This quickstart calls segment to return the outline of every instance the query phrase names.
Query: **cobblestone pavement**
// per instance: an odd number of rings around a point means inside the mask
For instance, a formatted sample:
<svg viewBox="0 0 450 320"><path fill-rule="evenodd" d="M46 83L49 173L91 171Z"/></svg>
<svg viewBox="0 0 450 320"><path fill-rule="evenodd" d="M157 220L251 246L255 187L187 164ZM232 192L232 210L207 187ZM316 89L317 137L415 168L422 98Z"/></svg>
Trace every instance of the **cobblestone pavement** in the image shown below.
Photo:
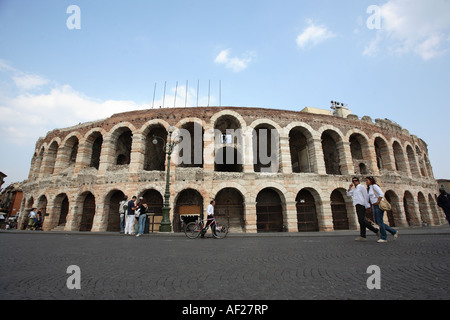
<svg viewBox="0 0 450 320"><path fill-rule="evenodd" d="M63 233L25 232L0 232L0 271L0 299L153 299L178 300L219 299L244 300L355 299L450 299L450 231L447 227L438 233L425 234L403 233L396 242L390 241L386 244L377 244L375 236L370 236L367 242L354 242L357 231L323 236L233 236L220 240L211 238L190 240L180 235L134 237L116 234ZM68 277L67 268L71 265L78 265L81 271L81 290L69 290L66 285ZM367 285L368 275L367 270L370 265L379 265L381 272L381 290L368 290Z"/></svg>

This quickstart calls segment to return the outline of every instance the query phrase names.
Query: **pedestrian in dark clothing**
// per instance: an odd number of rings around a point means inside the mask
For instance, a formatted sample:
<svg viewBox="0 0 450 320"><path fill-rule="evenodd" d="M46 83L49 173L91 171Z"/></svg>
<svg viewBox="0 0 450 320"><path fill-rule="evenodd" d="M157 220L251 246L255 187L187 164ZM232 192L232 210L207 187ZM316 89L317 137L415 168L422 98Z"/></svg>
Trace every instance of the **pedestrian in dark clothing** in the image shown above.
<svg viewBox="0 0 450 320"><path fill-rule="evenodd" d="M437 200L437 202L438 206L442 208L445 214L446 218L450 225L450 195L446 193L447 192L443 189L440 189L440 194Z"/></svg>

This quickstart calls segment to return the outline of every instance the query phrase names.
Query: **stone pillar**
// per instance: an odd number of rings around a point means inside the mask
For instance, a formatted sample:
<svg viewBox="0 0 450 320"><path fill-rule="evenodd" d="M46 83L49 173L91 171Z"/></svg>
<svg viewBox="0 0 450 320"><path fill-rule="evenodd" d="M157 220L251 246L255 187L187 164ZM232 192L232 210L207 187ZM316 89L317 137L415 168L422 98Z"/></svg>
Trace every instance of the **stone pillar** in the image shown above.
<svg viewBox="0 0 450 320"><path fill-rule="evenodd" d="M129 172L132 173L136 173L140 170L143 170L144 166L145 156L145 150L146 138L143 134L139 133L134 133L132 139L132 145L130 159Z"/></svg>
<svg viewBox="0 0 450 320"><path fill-rule="evenodd" d="M283 174L292 174L292 166L289 141L289 136L283 135L285 134L280 134L280 148L279 157L280 165L280 169Z"/></svg>
<svg viewBox="0 0 450 320"><path fill-rule="evenodd" d="M318 138L314 138L312 141L313 151L311 155L310 154L310 159L312 159L311 163L314 164L315 170L318 174L322 175L326 175L326 170L323 152L322 149L322 142L320 137Z"/></svg>
<svg viewBox="0 0 450 320"><path fill-rule="evenodd" d="M322 198L322 204L321 208L317 211L319 227L319 231L329 232L334 230L333 221L333 219L331 207L331 201L329 200L329 196L326 197L328 198Z"/></svg>
<svg viewBox="0 0 450 320"><path fill-rule="evenodd" d="M111 165L115 164L115 151L114 142L110 134L106 135L105 135L102 147L99 167L98 174L103 175L105 174L108 169Z"/></svg>
<svg viewBox="0 0 450 320"><path fill-rule="evenodd" d="M254 202L246 201L245 204L245 232L248 233L257 233L257 222L256 207L256 203Z"/></svg>
<svg viewBox="0 0 450 320"><path fill-rule="evenodd" d="M297 215L296 202L294 201L292 202L286 202L285 208L286 216L284 220L284 224L287 228L288 233L289 232L298 232L298 222Z"/></svg>

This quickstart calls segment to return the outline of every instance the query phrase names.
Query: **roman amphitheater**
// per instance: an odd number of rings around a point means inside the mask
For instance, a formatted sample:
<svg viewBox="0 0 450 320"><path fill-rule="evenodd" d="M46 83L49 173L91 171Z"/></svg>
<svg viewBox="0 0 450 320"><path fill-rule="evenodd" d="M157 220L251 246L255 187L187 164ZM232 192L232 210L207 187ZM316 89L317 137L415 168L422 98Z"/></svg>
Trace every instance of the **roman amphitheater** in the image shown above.
<svg viewBox="0 0 450 320"><path fill-rule="evenodd" d="M374 175L393 207L387 216L391 226L408 227L443 224L446 218L436 204L438 186L433 176L426 143L390 120L358 116L308 108L298 111L237 107L198 107L194 108L162 108L116 114L109 118L64 129L55 129L37 141L28 178L22 185L24 197L21 208L22 219L33 206L45 212L44 230L86 231L97 232L119 232L119 203L125 195L141 197L149 204L148 232L158 232L161 220L166 182L167 160L163 141L171 138L185 146L174 150L170 165L170 222L173 232L182 232L183 224L196 218L204 212L211 199L216 199L215 215L229 223L231 232L289 232L351 230L359 227L351 199L345 194L353 176Z"/></svg>

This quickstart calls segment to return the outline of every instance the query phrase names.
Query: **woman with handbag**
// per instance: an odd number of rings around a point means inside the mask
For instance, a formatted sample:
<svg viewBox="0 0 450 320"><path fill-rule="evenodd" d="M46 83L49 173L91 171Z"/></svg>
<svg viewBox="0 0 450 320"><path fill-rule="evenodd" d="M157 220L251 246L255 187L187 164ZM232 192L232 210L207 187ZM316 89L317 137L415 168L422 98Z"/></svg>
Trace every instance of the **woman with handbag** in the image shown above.
<svg viewBox="0 0 450 320"><path fill-rule="evenodd" d="M380 230L380 239L376 242L381 243L387 243L387 231L393 235L395 241L398 237L398 231L385 224L383 220L384 216L384 211L390 209L390 205L384 198L384 194L380 187L376 184L376 180L372 177L366 177L366 184L368 188L369 198L371 204L372 204L375 223L379 226Z"/></svg>

